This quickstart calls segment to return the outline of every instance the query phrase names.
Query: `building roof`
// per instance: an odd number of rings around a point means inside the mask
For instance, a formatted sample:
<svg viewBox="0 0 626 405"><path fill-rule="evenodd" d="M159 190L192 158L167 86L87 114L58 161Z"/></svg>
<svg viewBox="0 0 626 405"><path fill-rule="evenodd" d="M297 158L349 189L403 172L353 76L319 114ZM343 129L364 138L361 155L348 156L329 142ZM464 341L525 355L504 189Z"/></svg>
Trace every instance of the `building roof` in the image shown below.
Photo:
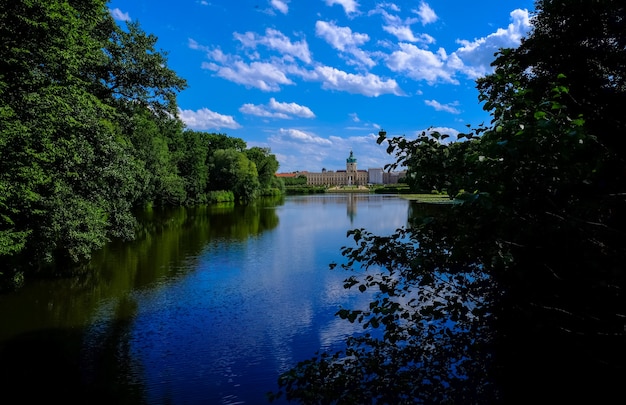
<svg viewBox="0 0 626 405"><path fill-rule="evenodd" d="M356 163L357 161L357 160L353 155L353 151L350 151L350 155L346 160L347 163Z"/></svg>

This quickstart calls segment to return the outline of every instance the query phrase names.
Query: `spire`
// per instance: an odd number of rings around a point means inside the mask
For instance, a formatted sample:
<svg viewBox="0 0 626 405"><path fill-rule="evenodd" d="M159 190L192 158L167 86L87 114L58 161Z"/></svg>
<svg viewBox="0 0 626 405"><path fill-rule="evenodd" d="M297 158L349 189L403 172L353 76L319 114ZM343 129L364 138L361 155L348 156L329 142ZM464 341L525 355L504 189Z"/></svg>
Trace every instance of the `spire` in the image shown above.
<svg viewBox="0 0 626 405"><path fill-rule="evenodd" d="M352 149L350 152L350 156L347 158L346 162L349 163L356 163L357 161L356 157L355 159L354 157Z"/></svg>

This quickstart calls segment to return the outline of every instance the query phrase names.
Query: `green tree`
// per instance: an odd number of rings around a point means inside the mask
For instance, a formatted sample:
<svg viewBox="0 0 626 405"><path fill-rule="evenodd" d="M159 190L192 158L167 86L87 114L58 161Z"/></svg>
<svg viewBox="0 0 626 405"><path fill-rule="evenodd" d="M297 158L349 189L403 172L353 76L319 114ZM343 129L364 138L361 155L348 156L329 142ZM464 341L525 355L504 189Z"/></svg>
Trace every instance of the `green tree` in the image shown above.
<svg viewBox="0 0 626 405"><path fill-rule="evenodd" d="M257 194L260 187L256 165L248 159L245 153L232 149L219 149L213 153L210 159L210 190L224 190L233 192L237 200L246 202L252 200Z"/></svg>
<svg viewBox="0 0 626 405"><path fill-rule="evenodd" d="M158 116L177 116L176 94L187 87L186 81L178 76L167 65L167 52L156 49L157 37L142 30L138 22L127 22L125 30L118 26L109 14L101 24L102 30L106 37L104 48L106 59L95 71L96 78L101 87L98 91L100 99L108 99L119 107L139 105L147 108Z"/></svg>
<svg viewBox="0 0 626 405"><path fill-rule="evenodd" d="M262 189L267 189L275 185L274 179L279 166L279 163L275 155L271 154L270 148L253 147L245 150L246 155L250 161L254 162L257 168L259 182Z"/></svg>
<svg viewBox="0 0 626 405"><path fill-rule="evenodd" d="M598 112L587 121L580 103L602 92L597 81L579 76L575 85L571 81L587 59L573 57L580 51L602 58L601 44L618 44L610 58L604 58L602 72L608 72L615 92L625 87L619 64L626 52L621 40L626 22L623 6L613 1L596 1L592 12L579 1L567 7L553 1L537 2L537 26L519 52L503 49L494 62L495 72L478 82L481 100L494 117L490 125L473 129L458 146L439 144L440 136L423 136L411 141L401 137L386 140L392 153L437 189L446 189L457 201L443 214L426 215L414 226L380 238L360 228L349 233L355 244L342 250L348 261L344 266L356 273L345 280L345 287L378 291L374 301L364 308L340 309L338 316L366 327L365 334L349 338L343 352L319 354L282 375L279 383L288 399L309 403L531 403L540 398L547 403L580 402L608 402L620 393L620 383L626 376L626 322L626 282L624 242L626 238L626 168L618 142L608 139L620 133L623 118ZM539 39L560 44L560 53L571 53L570 63L544 69L556 60ZM592 18L589 33L578 33L571 22ZM530 65L525 55L532 53L537 57Z"/></svg>
<svg viewBox="0 0 626 405"><path fill-rule="evenodd" d="M13 254L27 249L32 263L51 263L56 256L78 260L88 256L90 251L101 246L112 233L124 234L128 230L129 218L125 211L118 211L124 201L133 199L133 184L118 184L121 179L133 181L123 176L135 165L117 139L117 130L113 120L113 111L88 92L85 74L101 56L101 42L92 36L96 23L107 12L103 2L67 2L20 1L2 3L0 34L4 45L0 48L2 62L0 108L3 113L1 170L2 186L7 192L2 199L2 231L15 242L0 254Z"/></svg>
<svg viewBox="0 0 626 405"><path fill-rule="evenodd" d="M168 148L182 127L173 115L176 111L174 94L185 84L167 68L164 56L153 48L155 37L145 35L135 23L125 32L115 25L103 0L81 1L24 1L0 1L0 120L0 191L0 257L12 274L22 268L40 268L62 260L75 265L113 237L132 238L134 233L133 207L145 200L148 193L154 193L163 199L179 201L185 197L182 182L176 172L177 156L168 155ZM158 181L150 181L153 167L162 171Z"/></svg>
<svg viewBox="0 0 626 405"><path fill-rule="evenodd" d="M189 204L207 203L206 193L208 188L209 174L209 133L199 132L188 129L182 134L183 155L179 162L179 170L180 176L185 180L185 188Z"/></svg>
<svg viewBox="0 0 626 405"><path fill-rule="evenodd" d="M242 152L246 150L247 146L246 142L242 138L229 137L228 135L219 133L208 133L209 148L208 152L210 156L216 151L220 149L233 149L239 152Z"/></svg>
<svg viewBox="0 0 626 405"><path fill-rule="evenodd" d="M619 0L567 1L567 12L562 11L565 4L550 0L538 0L535 4L536 11L533 17L533 33L523 40L521 46L510 53L501 55L504 59L513 58L517 64L508 66L515 69L516 78L525 89L534 89L526 95L528 99L541 100L544 91L550 88L550 84L557 75L566 74L560 83L569 89L568 107L572 118L582 114L586 121L585 125L601 144L624 157L626 150L626 139L619 135L626 131L626 121L622 107L626 102L626 57L625 4ZM491 92L493 98L506 96L508 92Z"/></svg>

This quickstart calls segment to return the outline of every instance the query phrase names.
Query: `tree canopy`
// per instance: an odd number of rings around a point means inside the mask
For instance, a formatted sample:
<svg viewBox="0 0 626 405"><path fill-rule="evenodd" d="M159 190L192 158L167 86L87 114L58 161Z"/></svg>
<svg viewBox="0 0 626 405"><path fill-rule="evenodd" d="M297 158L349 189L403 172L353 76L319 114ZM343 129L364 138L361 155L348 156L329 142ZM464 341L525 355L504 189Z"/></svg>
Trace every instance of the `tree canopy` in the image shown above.
<svg viewBox="0 0 626 405"><path fill-rule="evenodd" d="M549 0L536 2L533 30L518 49L501 49L493 62L494 73L477 81L480 98L493 121L460 135L459 143L441 144L442 134L424 134L416 139L380 137L400 163L408 164L412 187L446 190L454 201L449 207L420 216L413 226L398 230L394 235L381 237L359 228L348 232L353 243L341 251L348 261L343 267L352 272L344 287L377 291L375 299L365 308L341 308L338 317L363 324L364 334L349 338L343 351L317 354L280 376L278 394L304 404L403 403L442 404L607 402L621 395L621 382L626 376L626 249L626 165L623 152L624 122L617 103L626 88L624 77L626 14L623 4L613 0L563 3Z"/></svg>
<svg viewBox="0 0 626 405"><path fill-rule="evenodd" d="M20 0L16 1L0 0L0 261L7 264L0 270L0 288L4 287L3 280L22 280L25 272L73 270L113 238L133 239L135 232L135 210L154 205L193 205L211 202L210 191L217 189L210 175L211 156L219 150L232 150L237 153L238 171L246 174L232 179L215 177L221 190L239 195L242 201L254 197L262 186L268 186L278 163L269 150L248 149L243 139L189 130L177 116L177 94L186 88L186 82L167 66L167 53L157 48L157 37L143 31L136 21L121 27L111 17L106 0ZM254 166L262 163L261 177Z"/></svg>

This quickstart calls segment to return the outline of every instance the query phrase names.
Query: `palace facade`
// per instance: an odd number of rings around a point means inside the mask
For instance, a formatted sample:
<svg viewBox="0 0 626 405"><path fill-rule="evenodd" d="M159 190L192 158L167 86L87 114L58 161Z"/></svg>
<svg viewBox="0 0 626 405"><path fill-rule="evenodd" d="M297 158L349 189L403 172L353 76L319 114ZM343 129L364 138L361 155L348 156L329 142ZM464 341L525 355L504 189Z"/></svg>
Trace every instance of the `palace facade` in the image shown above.
<svg viewBox="0 0 626 405"><path fill-rule="evenodd" d="M346 169L334 171L323 169L322 172L310 172L306 171L291 173L280 173L276 175L279 177L295 177L304 176L307 180L307 185L328 186L328 187L339 186L366 186L369 184L393 184L398 182L398 180L404 176L405 172L386 172L381 168L371 168L367 170L361 170L357 169L357 160L351 150L350 154L346 161Z"/></svg>

